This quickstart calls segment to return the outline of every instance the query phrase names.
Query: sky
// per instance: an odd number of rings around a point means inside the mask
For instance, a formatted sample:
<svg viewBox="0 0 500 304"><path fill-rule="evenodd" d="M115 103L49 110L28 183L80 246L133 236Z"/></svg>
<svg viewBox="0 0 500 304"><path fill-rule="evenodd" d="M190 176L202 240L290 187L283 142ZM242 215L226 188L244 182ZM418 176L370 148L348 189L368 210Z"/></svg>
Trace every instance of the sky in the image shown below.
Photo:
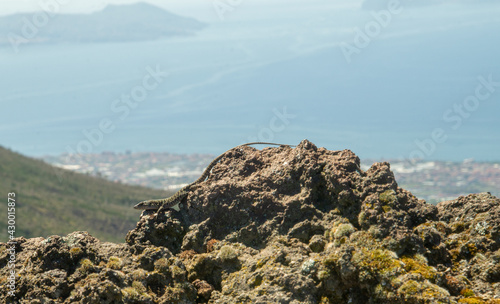
<svg viewBox="0 0 500 304"><path fill-rule="evenodd" d="M245 10L239 10L242 14L244 11L257 13L263 9L267 9L274 8L278 9L283 5L296 5L305 2L296 0L254 0L250 1L238 0L175 0L145 0L143 1L131 0L34 0L0 0L0 15L7 15L15 13L37 11L46 4L56 2L61 4L61 12L66 13L87 13L101 10L109 4L127 4L139 2L147 2L163 8L174 13L196 18L202 21L209 22L219 20L214 10L214 5L221 4L233 3L240 8L245 8ZM337 0L328 5L343 7L348 6L361 7L361 0ZM321 6L326 1L308 0L306 4L310 5L316 3ZM238 12L235 12L234 18L238 17Z"/></svg>

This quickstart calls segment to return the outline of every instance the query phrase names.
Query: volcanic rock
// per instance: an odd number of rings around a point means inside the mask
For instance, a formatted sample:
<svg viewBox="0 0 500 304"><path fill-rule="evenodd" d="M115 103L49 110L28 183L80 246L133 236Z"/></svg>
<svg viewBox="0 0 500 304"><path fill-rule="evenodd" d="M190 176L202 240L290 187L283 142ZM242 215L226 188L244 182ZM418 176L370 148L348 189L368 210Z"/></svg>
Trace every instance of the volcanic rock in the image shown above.
<svg viewBox="0 0 500 304"><path fill-rule="evenodd" d="M230 150L213 169L208 179L200 184L188 195L179 212L172 210L144 213L134 230L129 232L124 244L103 243L84 232L76 232L64 237L16 239L16 275L15 296L9 296L7 287L9 271L10 244L0 243L1 293L3 298L24 303L312 303L500 303L500 200L488 193L473 194L434 205L428 204L398 186L388 162L375 163L366 172L361 170L359 158L349 150L329 151L304 140L296 148L282 147L259 150L249 147L240 147Z"/></svg>

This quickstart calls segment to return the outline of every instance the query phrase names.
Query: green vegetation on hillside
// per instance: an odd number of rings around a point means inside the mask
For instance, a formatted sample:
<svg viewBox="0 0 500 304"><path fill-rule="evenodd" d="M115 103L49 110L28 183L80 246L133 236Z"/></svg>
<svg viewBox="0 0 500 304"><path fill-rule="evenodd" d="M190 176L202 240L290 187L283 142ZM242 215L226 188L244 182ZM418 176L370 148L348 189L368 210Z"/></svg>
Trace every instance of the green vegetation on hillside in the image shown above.
<svg viewBox="0 0 500 304"><path fill-rule="evenodd" d="M16 227L15 236L34 237L45 237L56 234L65 235L74 231L87 231L92 235L104 241L123 242L127 232L134 227L139 218L140 212L131 207L140 200L169 196L170 194L163 191L114 183L106 180L68 171L51 166L42 161L25 157L9 150L0 147L0 197L3 202L0 212L0 241L7 241L7 201L8 193L16 192Z"/></svg>

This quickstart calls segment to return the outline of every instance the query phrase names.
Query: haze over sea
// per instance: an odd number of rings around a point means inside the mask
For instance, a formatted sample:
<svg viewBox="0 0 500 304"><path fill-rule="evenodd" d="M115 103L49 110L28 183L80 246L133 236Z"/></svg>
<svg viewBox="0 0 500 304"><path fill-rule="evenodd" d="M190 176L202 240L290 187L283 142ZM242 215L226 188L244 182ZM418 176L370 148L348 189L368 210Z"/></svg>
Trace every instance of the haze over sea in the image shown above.
<svg viewBox="0 0 500 304"><path fill-rule="evenodd" d="M411 7L402 4L400 13L381 16L355 5L335 6L323 1L314 1L309 4L273 7L265 11L254 11L242 4L194 36L139 42L70 44L22 45L18 54L9 47L0 48L0 100L2 117L0 121L0 145L30 156L54 155L72 151L91 152L114 151L163 151L179 153L219 153L242 142L262 140L296 144L304 138L332 150L350 149L362 158L409 158L423 155L426 159L459 160L470 158L478 160L500 160L500 37L500 4L444 4L437 6ZM166 73L157 87L147 92L147 98L133 107L117 101L142 84L148 69L160 69ZM356 47L355 38L375 21L379 26L379 33L371 35L361 48ZM110 121L114 128L110 133L98 136L95 130L103 120ZM497 84L483 87L479 98L475 89L490 78ZM358 51L345 56L346 46L345 42ZM93 136L94 143L86 144L85 131Z"/></svg>

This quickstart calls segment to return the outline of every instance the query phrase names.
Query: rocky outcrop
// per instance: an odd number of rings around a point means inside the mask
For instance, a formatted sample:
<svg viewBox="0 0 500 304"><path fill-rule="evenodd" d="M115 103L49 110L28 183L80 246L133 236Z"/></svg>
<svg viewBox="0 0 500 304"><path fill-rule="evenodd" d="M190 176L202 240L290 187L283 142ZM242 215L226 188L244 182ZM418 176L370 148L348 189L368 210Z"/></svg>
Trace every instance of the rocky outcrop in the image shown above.
<svg viewBox="0 0 500 304"><path fill-rule="evenodd" d="M432 206L416 198L409 192L398 187L388 163L376 163L364 173L360 168L358 157L350 151L328 151L305 140L295 148L266 148L260 151L249 147L233 149L214 167L209 178L190 193L179 212L173 210L143 215L134 230L128 233L125 244L102 243L84 232L76 232L65 237L17 239L16 288L15 297L8 297L6 287L1 290L2 296L31 303L186 303L500 303L500 258L499 243L500 200L486 193L470 195ZM9 254L6 243L0 246L1 285L7 285Z"/></svg>

